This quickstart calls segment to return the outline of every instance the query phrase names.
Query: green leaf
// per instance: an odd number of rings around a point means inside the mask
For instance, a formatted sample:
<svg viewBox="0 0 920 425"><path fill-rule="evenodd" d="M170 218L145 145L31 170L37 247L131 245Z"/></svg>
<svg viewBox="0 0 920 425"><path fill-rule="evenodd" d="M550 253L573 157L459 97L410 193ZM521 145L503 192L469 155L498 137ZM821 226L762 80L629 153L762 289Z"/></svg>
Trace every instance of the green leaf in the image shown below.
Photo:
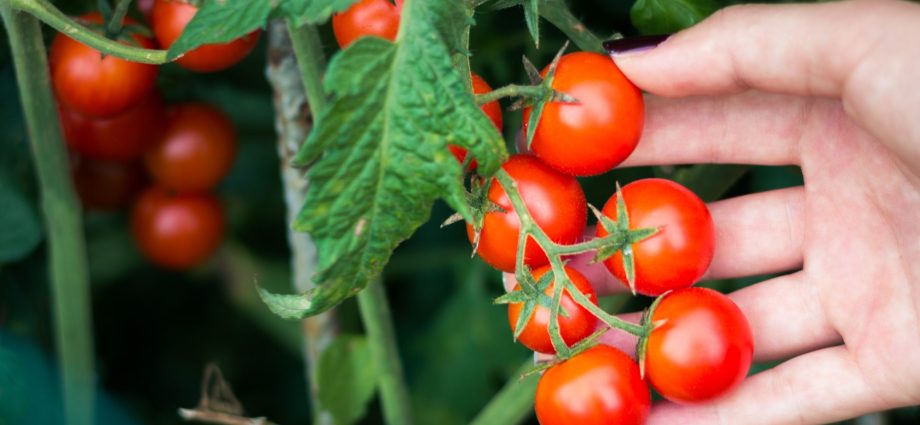
<svg viewBox="0 0 920 425"><path fill-rule="evenodd" d="M715 0L638 0L633 6L630 14L633 25L643 34L669 34L689 27L704 19L720 7Z"/></svg>
<svg viewBox="0 0 920 425"><path fill-rule="evenodd" d="M36 212L25 196L13 187L11 181L0 173L0 219L0 263L14 262L21 259L34 250L42 238L42 229Z"/></svg>
<svg viewBox="0 0 920 425"><path fill-rule="evenodd" d="M281 0L277 10L279 14L298 24L307 23L316 24L326 22L332 14L346 10L359 0Z"/></svg>
<svg viewBox="0 0 920 425"><path fill-rule="evenodd" d="M414 0L404 4L400 39L397 44L371 37L359 39L332 60L323 84L332 98L294 162L311 165L307 176L310 182L304 205L293 228L310 234L318 249L316 288L302 295L274 295L262 292L270 308L285 317L302 317L320 313L363 289L381 271L395 248L427 220L434 202L441 197L467 220L473 219L462 182L463 170L448 150L448 143L469 149L477 159L479 172L490 176L507 157L503 139L478 106L460 74L452 67L451 52L441 34L452 34L456 29L453 21L469 15L464 1Z"/></svg>
<svg viewBox="0 0 920 425"><path fill-rule="evenodd" d="M539 21L540 17L539 12L539 0L527 0L522 3L525 15L525 22L537 48L539 48L539 42L540 38L539 29Z"/></svg>
<svg viewBox="0 0 920 425"><path fill-rule="evenodd" d="M170 60L174 60L186 52L204 44L225 43L246 35L256 29L264 26L272 9L272 2L261 0L257 1L247 0L210 0L205 1L178 39L170 47L166 57Z"/></svg>
<svg viewBox="0 0 920 425"><path fill-rule="evenodd" d="M362 336L348 335L339 335L320 355L316 370L317 376L318 400L321 405L321 410L330 412L334 418L334 423L340 425L354 424L363 417L376 389L378 377L377 368L372 359L366 338Z"/></svg>

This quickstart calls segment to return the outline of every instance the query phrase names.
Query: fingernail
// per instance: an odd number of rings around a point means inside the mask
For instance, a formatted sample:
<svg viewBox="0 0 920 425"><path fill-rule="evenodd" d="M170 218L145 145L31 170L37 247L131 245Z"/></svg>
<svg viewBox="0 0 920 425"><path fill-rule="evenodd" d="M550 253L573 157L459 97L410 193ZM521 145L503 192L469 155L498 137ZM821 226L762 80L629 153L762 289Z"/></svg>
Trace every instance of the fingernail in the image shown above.
<svg viewBox="0 0 920 425"><path fill-rule="evenodd" d="M604 41L603 46L608 53L613 57L636 53L643 52L653 49L670 37L670 34L663 34L661 35L648 35L622 38L614 40Z"/></svg>

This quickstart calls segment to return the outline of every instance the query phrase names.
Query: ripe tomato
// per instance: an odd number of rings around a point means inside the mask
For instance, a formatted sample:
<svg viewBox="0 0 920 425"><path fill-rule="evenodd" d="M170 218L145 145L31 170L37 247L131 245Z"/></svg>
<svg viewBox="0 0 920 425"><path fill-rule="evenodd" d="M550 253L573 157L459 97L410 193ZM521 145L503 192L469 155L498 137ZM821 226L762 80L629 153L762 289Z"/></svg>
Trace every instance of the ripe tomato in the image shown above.
<svg viewBox="0 0 920 425"><path fill-rule="evenodd" d="M146 190L139 198L132 212L132 231L138 246L146 257L156 264L169 269L185 269L196 265L207 259L219 245L223 237L224 229L224 218L222 208L218 200L209 194L181 195L170 194L166 189L154 186Z"/></svg>
<svg viewBox="0 0 920 425"><path fill-rule="evenodd" d="M497 100L481 106L481 110L486 114L493 123L500 133L503 127L503 120L501 106ZM479 76L473 73L471 75L472 89L474 94L484 94L492 91L492 89L486 81ZM462 164L466 157L467 149L453 145L449 145L448 147L457 160ZM469 169L475 169L477 165L474 159L470 164Z"/></svg>
<svg viewBox="0 0 920 425"><path fill-rule="evenodd" d="M153 6L154 4L154 0L137 0L136 4L138 11L143 15L147 22L151 22Z"/></svg>
<svg viewBox="0 0 920 425"><path fill-rule="evenodd" d="M217 185L231 169L236 153L236 135L231 121L219 110L206 104L189 103L172 107L168 112L167 124L163 135L147 152L145 160L149 172L156 182L165 187L181 192L194 192L207 190Z"/></svg>
<svg viewBox="0 0 920 425"><path fill-rule="evenodd" d="M146 181L146 176L140 164L133 162L115 162L95 160L87 157L76 157L72 164L72 173L75 189L84 206L89 209L105 211L113 211L129 205L143 188Z"/></svg>
<svg viewBox="0 0 920 425"><path fill-rule="evenodd" d="M375 36L393 41L397 35L402 5L402 0L397 0L395 5L390 0L360 0L343 12L334 14L332 18L332 24L334 33L339 46L343 49L359 38L365 36Z"/></svg>
<svg viewBox="0 0 920 425"><path fill-rule="evenodd" d="M120 113L137 104L150 94L153 89L158 71L157 66L131 62L109 55L103 57L100 52L73 39L59 32L52 42L49 57L52 85L59 101L71 109L92 117L107 117ZM129 37L119 40L123 44L134 44L139 47L154 48L155 44L152 39L142 36L134 30ZM98 12L80 16L80 20L99 26L103 22ZM125 25L135 25L136 21L125 19Z"/></svg>
<svg viewBox="0 0 920 425"><path fill-rule="evenodd" d="M567 289L562 292L561 307L567 313L568 317L561 315L558 318L560 334L567 345L572 346L592 334L595 330L598 319L585 308L575 302ZM542 306L537 306L518 339L520 343L534 351L547 354L556 354L548 330L551 313L550 309ZM595 292L590 282L579 271L565 266L565 271L574 285L593 303L597 303ZM508 317L512 332L516 331L516 325L523 307L523 303L513 303L508 305ZM533 278L537 281L547 273L551 271L551 266L547 265L533 271ZM546 294L552 297L556 280L545 290ZM514 290L520 289L519 285L515 284Z"/></svg>
<svg viewBox="0 0 920 425"><path fill-rule="evenodd" d="M540 425L603 425L614 424L623 425L644 424L650 410L650 395L647 387L641 378L638 365L627 355L615 348L604 345L597 345L546 371L538 383L535 399L535 410Z"/></svg>
<svg viewBox="0 0 920 425"><path fill-rule="evenodd" d="M677 290L665 296L653 313L651 320L664 323L652 332L648 339L646 359L646 370L649 381L661 395L672 401L680 403L697 403L715 398L728 392L743 380L751 365L753 350L753 339L749 325L741 310L726 296L718 292L705 288L695 287Z"/></svg>
<svg viewBox="0 0 920 425"><path fill-rule="evenodd" d="M670 290L689 287L697 281L708 268L713 257L715 241L714 225L708 209L701 199L688 189L674 182L662 179L642 179L624 186L622 192L628 213L630 229L659 227L659 233L632 246L635 262L635 281L636 291L645 295L656 296ZM604 261L605 266L623 283L627 281L620 252ZM617 215L616 198L615 193L604 206L603 213L614 221ZM602 226L598 226L597 236L604 236L608 233Z"/></svg>
<svg viewBox="0 0 920 425"><path fill-rule="evenodd" d="M567 94L577 99L577 103L553 102L546 104L537 126L531 145L532 151L542 160L559 171L576 176L588 176L606 172L625 160L635 149L642 131L644 118L644 102L640 90L628 80L609 57L596 53L578 52L564 55L558 63L552 85L553 89ZM528 123L531 109L526 109L523 116L524 124ZM548 71L548 67L543 70L544 77Z"/></svg>
<svg viewBox="0 0 920 425"><path fill-rule="evenodd" d="M187 52L175 61L181 66L192 71L203 72L214 72L223 70L236 64L246 57L255 46L261 34L261 30L257 29L244 36L227 43L219 44L208 44L200 46ZM152 13L152 21L153 31L160 44L164 49L168 49L181 35L187 25L198 11L197 7L183 0L155 0Z"/></svg>
<svg viewBox="0 0 920 425"><path fill-rule="evenodd" d="M502 167L517 184L519 192L530 214L551 240L560 244L571 244L579 240L586 225L587 209L585 196L577 180L573 177L556 172L533 156L517 154L510 157ZM500 206L505 211L493 211L485 215L477 252L483 260L497 269L507 272L514 272L520 223L509 198L501 184L493 178L487 196L490 201ZM535 268L549 263L546 255L536 242L529 238L524 251L526 265ZM467 224L468 239L473 242L475 234L472 224Z"/></svg>
<svg viewBox="0 0 920 425"><path fill-rule="evenodd" d="M165 118L165 109L161 98L155 92L137 105L123 112L108 118L92 118L63 106L59 110L63 132L68 145L75 151L86 157L110 161L126 161L139 158L160 134Z"/></svg>

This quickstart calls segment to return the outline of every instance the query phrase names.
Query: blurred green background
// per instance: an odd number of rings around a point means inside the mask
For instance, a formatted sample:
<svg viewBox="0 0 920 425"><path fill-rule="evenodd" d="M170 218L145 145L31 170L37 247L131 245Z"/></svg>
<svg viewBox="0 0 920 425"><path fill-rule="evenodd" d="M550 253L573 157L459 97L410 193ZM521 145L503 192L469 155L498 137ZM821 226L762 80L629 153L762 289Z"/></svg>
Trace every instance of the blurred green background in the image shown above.
<svg viewBox="0 0 920 425"><path fill-rule="evenodd" d="M243 63L223 73L201 76L170 65L163 67L158 86L169 101L201 100L218 106L233 118L240 135L240 152L233 171L218 190L230 216L227 242L212 261L188 273L165 272L142 260L130 237L126 213L86 213L85 220L93 289L93 315L99 391L99 424L173 424L181 422L175 410L197 405L202 371L208 361L218 364L250 416L265 416L278 424L307 424L311 416L303 373L299 324L274 318L257 300L254 281L276 291L290 291L289 255L270 88L264 77L265 38L257 50ZM393 309L402 357L419 424L466 424L531 355L513 342L504 309L490 303L501 292L500 275L469 256L470 249L462 224L442 229L437 225L452 212L444 204L435 206L431 221L398 250L383 277ZM25 238L19 251L0 255L0 424L54 424L61 423L44 240ZM544 21L541 26L543 42L539 51L534 48L519 7L496 12L482 10L471 35L472 68L494 87L525 81L520 59L524 54L540 67L548 63L566 38ZM22 201L22 208L40 225L35 181L5 34L0 46L0 185ZM572 11L600 36L635 33L628 19L632 1L570 0ZM755 167L731 187L728 196L802 184L798 169ZM614 190L614 181L625 183L636 178L673 173L675 169L627 169L583 181L590 202L601 206ZM847 423L896 424L920 423L920 409L907 408ZM353 299L340 307L339 319L342 333L362 332ZM73 15L93 9L96 0L54 2ZM520 113L506 112L505 138L512 142L520 124ZM607 306L630 310L643 308L643 300L606 299ZM759 280L753 278L710 283L727 292ZM382 423L379 406L375 400L361 423ZM327 55L337 50L328 25L321 28ZM48 41L54 33L46 27Z"/></svg>

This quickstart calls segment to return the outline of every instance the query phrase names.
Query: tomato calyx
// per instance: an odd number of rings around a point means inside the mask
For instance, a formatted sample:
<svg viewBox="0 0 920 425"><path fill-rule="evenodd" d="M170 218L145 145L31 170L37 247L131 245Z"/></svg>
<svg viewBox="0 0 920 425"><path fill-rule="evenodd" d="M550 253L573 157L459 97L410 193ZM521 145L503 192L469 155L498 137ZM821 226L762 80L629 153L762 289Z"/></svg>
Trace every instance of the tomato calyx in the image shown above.
<svg viewBox="0 0 920 425"><path fill-rule="evenodd" d="M600 239L606 241L601 248L597 249L593 262L597 263L605 260L620 252L622 256L624 269L627 279L627 283L633 295L637 294L635 281L636 277L635 266L635 257L631 246L653 236L659 232L660 228L650 228L630 229L628 211L619 183L617 183L617 214L616 221L612 220L593 206L589 205L598 220L598 224L609 233Z"/></svg>
<svg viewBox="0 0 920 425"><path fill-rule="evenodd" d="M652 319L654 313L658 306L664 298L673 291L667 291L655 299L651 305L643 313L640 321L640 325L643 329L643 334L639 336L636 347L636 351L637 361L639 365L640 373L641 378L645 379L645 369L648 343L648 339L654 330L665 324L666 320L654 321Z"/></svg>
<svg viewBox="0 0 920 425"><path fill-rule="evenodd" d="M530 100L523 98L518 102L511 106L511 110L525 108L529 108L529 117L526 123L526 145L529 151L546 104L553 102L578 103L577 99L567 94L554 90L552 86L557 67L564 53L568 47L568 41L563 46L557 53L550 65L545 77L541 76L540 71L525 57L523 60L524 67L532 84L542 87L542 96L536 99Z"/></svg>
<svg viewBox="0 0 920 425"><path fill-rule="evenodd" d="M473 215L472 226L474 230L474 236L471 257L477 255L479 243L484 221L486 215L493 212L503 213L507 212L503 207L492 201L488 197L489 188L491 183L491 179L485 179L474 174L470 179L470 188L466 193L467 206L468 204ZM460 213L454 213L442 222L440 229L465 219ZM468 155L461 166L464 170L468 170L472 155Z"/></svg>

